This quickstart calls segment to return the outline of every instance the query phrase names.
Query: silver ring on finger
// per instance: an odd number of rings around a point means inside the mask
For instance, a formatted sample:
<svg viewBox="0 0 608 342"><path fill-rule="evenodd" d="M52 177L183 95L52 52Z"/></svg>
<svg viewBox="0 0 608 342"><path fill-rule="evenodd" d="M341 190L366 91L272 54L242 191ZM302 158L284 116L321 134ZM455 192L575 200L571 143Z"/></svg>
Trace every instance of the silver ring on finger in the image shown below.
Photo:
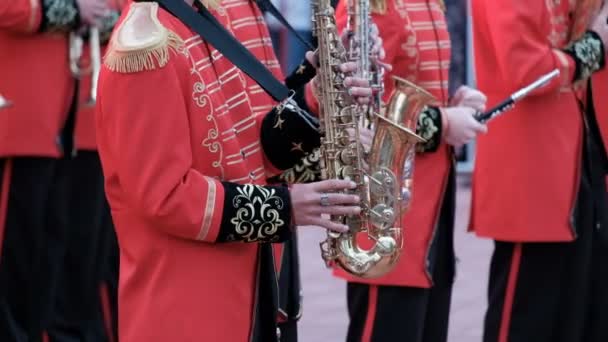
<svg viewBox="0 0 608 342"><path fill-rule="evenodd" d="M330 206L329 197L330 196L326 193L322 193L320 199L320 205L325 207Z"/></svg>

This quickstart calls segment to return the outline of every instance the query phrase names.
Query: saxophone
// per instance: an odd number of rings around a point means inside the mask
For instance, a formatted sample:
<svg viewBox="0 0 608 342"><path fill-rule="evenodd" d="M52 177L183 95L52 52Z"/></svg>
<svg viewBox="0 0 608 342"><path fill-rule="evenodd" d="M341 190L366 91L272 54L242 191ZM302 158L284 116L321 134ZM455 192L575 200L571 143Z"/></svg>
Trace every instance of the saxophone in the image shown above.
<svg viewBox="0 0 608 342"><path fill-rule="evenodd" d="M321 108L319 117L321 138L320 165L323 179L350 179L357 183L357 189L347 191L360 196L362 209L359 216L332 216L330 220L345 224L350 228L347 233L327 232L327 239L320 244L322 257L328 267L337 266L354 275L367 278L375 278L387 273L393 268L399 257L403 242L401 216L407 205L404 200L411 185L404 178L404 167L416 143L424 141L415 132L418 115L433 98L427 92L404 80L395 78L396 86L386 109L372 113L375 127L374 137L369 154L364 154L360 141L359 122L369 111L363 106L359 106L349 94L343 83L346 76L338 67L350 59L336 28L334 12L329 0L313 0L313 35L317 38L319 65L317 75L317 95ZM369 248L359 247L361 233L369 240ZM359 57L370 54L363 45L359 45Z"/></svg>
<svg viewBox="0 0 608 342"><path fill-rule="evenodd" d="M384 77L382 68L378 68L375 64L371 62L372 57L378 58L370 54L371 48L370 36L372 32L372 24L370 8L370 0L347 0L347 8L348 18L346 26L346 30L349 44L347 50L348 60L357 63L357 67L356 76L365 79L369 80L371 88L375 90L373 96L371 105L367 107L368 121L371 121L372 112L380 113L382 103L382 97L384 90Z"/></svg>

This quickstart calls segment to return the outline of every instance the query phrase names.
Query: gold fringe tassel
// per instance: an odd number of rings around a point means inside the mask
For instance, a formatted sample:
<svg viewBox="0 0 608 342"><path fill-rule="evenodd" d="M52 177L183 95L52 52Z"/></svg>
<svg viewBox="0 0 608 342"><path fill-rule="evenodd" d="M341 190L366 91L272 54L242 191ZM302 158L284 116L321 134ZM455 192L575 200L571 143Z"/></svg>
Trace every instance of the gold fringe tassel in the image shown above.
<svg viewBox="0 0 608 342"><path fill-rule="evenodd" d="M166 66L169 61L171 50L176 51L182 49L184 44L181 38L171 31L167 30L167 36L162 41L154 46L140 50L126 51L118 51L115 49L110 49L104 59L104 63L108 69L114 72L125 73L133 73L148 70L152 70Z"/></svg>

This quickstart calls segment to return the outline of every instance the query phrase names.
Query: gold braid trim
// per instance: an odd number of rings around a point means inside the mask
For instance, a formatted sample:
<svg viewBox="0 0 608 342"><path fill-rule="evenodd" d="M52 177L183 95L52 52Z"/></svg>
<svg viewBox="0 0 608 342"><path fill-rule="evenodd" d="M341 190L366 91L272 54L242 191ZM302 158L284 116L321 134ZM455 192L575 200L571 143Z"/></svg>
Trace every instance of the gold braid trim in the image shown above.
<svg viewBox="0 0 608 342"><path fill-rule="evenodd" d="M109 51L104 60L104 64L113 72L126 73L133 73L148 70L152 70L166 66L169 61L170 55L170 49L177 51L181 50L184 44L183 40L176 34L171 31L167 30L167 35L164 41L154 46L139 50L129 51L119 51L113 49Z"/></svg>
<svg viewBox="0 0 608 342"><path fill-rule="evenodd" d="M374 13L381 14L385 14L387 13L387 9L386 0L370 0L371 12ZM444 0L438 0L438 4L441 10L444 12L446 11L446 8Z"/></svg>

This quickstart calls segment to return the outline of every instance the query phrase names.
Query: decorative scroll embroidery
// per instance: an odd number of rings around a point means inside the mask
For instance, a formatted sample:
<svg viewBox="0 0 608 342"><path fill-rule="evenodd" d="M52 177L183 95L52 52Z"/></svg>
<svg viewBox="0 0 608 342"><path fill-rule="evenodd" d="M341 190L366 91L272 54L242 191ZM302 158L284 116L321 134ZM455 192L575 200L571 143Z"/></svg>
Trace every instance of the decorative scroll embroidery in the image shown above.
<svg viewBox="0 0 608 342"><path fill-rule="evenodd" d="M424 143L418 144L416 148L418 153L436 151L441 141L441 112L436 108L432 107L428 107L419 115L416 133L426 140L428 142Z"/></svg>
<svg viewBox="0 0 608 342"><path fill-rule="evenodd" d="M41 26L41 30L46 32L65 31L69 31L74 27L78 26L79 18L78 8L77 7L74 0L43 0L42 4L43 8L43 18Z"/></svg>
<svg viewBox="0 0 608 342"><path fill-rule="evenodd" d="M308 183L320 180L321 172L319 165L320 155L320 151L317 147L313 152L308 154L297 164L293 167L285 171L280 175L278 176L278 180L289 184L300 183Z"/></svg>
<svg viewBox="0 0 608 342"><path fill-rule="evenodd" d="M217 121L215 117L216 111L210 96L211 91L211 86L207 86L201 72L204 69L213 67L213 63L203 63L203 61L195 60L192 53L190 53L190 49L198 47L201 42L200 37L186 39L186 43L184 46L184 55L188 56L191 66L191 74L199 80L194 83L192 94L192 99L199 108L207 108L204 117L210 127L206 136L201 143L201 146L206 147L210 153L217 154L217 159L212 161L211 166L219 170L220 174L220 179L224 179L225 173L222 165L223 155L223 145L218 141L219 135L219 129ZM219 87L219 83L214 86Z"/></svg>
<svg viewBox="0 0 608 342"><path fill-rule="evenodd" d="M594 72L601 69L605 63L604 58L604 50L603 45L599 37L595 33L587 32L583 37L564 50L576 60L576 73L575 80L584 80L591 76Z"/></svg>
<svg viewBox="0 0 608 342"><path fill-rule="evenodd" d="M284 208L284 203L282 198L276 195L276 190L272 188L267 188L260 186L250 184L237 187L238 195L233 198L233 207L237 210L235 215L230 221L235 227L235 233L239 236L239 240L247 242L264 241L273 242L279 239L278 230L286 224L282 219L279 211Z"/></svg>
<svg viewBox="0 0 608 342"><path fill-rule="evenodd" d="M399 47L405 52L405 54L411 61L408 65L409 72L406 78L410 81L415 83L417 80L417 74L420 67L420 57L418 47L418 38L411 19L408 12L406 1L402 0L395 0L395 8L406 23L403 27L403 29L407 38Z"/></svg>

